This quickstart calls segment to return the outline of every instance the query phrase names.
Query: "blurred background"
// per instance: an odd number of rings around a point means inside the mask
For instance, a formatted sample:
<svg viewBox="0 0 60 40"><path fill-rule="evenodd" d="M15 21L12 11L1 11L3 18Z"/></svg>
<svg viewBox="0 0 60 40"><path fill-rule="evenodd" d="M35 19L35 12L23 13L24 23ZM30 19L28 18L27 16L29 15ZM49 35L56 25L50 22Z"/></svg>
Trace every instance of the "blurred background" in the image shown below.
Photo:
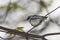
<svg viewBox="0 0 60 40"><path fill-rule="evenodd" d="M10 28L10 29L16 29L17 27L24 27L23 31L25 32L29 31L33 26L29 23L29 21L26 21L27 18L29 16L37 14L36 15L44 16L59 6L60 6L60 0L43 0L45 4L46 3L47 6L49 3L52 4L46 8L48 9L48 13L45 8L44 9L42 9L42 12L40 12L41 10L40 10L40 7L41 7L40 3L39 3L40 0L11 0L12 3L14 3L17 2L18 5L22 6L22 7L26 8L27 10L20 9L18 8L18 9L12 9L8 12L8 15L6 15L6 10L7 10L7 7L6 6L9 4L10 0L0 0L0 7L3 6L3 8L0 8L0 25L7 28ZM47 34L47 33L57 33L57 32L60 32L60 8L55 11L46 17L48 17L45 21L42 22L42 24L41 24L39 26L33 29L30 33L37 34L37 35L43 35L43 34ZM0 35L1 37L6 38L6 39L1 39L1 40L9 40L9 39L7 39L8 38L8 35L6 33L0 32ZM60 38L56 36L52 36L52 37L47 37L47 39L49 39L49 40L59 40ZM14 38L10 40L23 40L23 39L19 39L19 37L16 37L15 39ZM44 28L43 30L40 29ZM45 28L44 27L45 27ZM56 37L57 37L57 38Z"/></svg>

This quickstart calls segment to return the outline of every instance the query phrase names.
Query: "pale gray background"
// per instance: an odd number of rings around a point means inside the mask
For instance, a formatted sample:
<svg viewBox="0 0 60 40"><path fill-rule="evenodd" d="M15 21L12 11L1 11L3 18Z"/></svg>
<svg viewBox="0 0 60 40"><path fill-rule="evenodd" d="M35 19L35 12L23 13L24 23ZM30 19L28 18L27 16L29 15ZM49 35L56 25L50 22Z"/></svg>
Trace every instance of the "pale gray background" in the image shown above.
<svg viewBox="0 0 60 40"><path fill-rule="evenodd" d="M30 23L28 21L24 21L27 18L27 16L29 16L29 15L34 15L34 14L37 14L39 10L39 4L37 2L39 2L39 0L31 1L31 0L20 0L20 3L17 4L27 7L28 10L27 11L23 11L23 10L15 10L15 11L11 11L6 19L5 22L3 22L4 21L5 9L4 10L0 10L0 16L3 16L2 18L0 18L1 20L0 20L0 23L3 26L7 27L7 28L12 28L12 29L15 29L17 26L21 26L24 27L24 31L26 32L31 29L33 26L30 25ZM40 34L47 34L47 33L56 33L56 32L60 32L60 8L48 16L48 19L45 21L35 29L36 31L35 34L39 34L40 35ZM50 7L48 7L48 11L50 12L51 11L57 7L60 6L60 0L53 0L53 2L52 5ZM8 5L9 2L9 0L0 0L0 6L5 6ZM57 36L53 36L53 37L48 37L49 38L49 40L60 40L60 39L57 39L58 38ZM48 23L48 25L46 25L47 28L44 31L40 32L38 30L40 30L41 28L44 27L46 23ZM47 13L45 9L43 10L43 12L40 13L39 15L43 15L43 16L47 14ZM6 34L3 33L0 33L1 36L5 38L7 37ZM47 3L50 2L51 0L44 0ZM15 2L19 0L12 0L12 2ZM18 40L18 38L13 39L14 40L16 39L16 40ZM53 22L49 21L52 20ZM37 1L36 3L35 1ZM20 40L22 40L21 38ZM20 22L18 23L18 22ZM52 39L52 38L54 38ZM16 20L17 19L17 20ZM54 23L53 23L54 22ZM33 30L34 31L34 30ZM57 37L57 38L56 37ZM7 39L6 40L7 40Z"/></svg>

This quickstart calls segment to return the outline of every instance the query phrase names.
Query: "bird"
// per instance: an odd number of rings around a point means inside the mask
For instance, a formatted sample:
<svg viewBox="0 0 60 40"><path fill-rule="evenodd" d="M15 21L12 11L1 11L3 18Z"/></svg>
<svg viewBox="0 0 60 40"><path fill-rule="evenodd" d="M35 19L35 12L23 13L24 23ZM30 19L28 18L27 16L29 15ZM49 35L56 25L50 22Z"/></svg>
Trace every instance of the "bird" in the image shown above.
<svg viewBox="0 0 60 40"><path fill-rule="evenodd" d="M27 20L29 20L29 21L32 26L36 26L40 25L40 22L45 21L43 20L47 19L47 17L38 15L30 15L32 16L28 16ZM38 24L36 21L38 18L39 19L38 22L39 20ZM36 20L33 22L32 21L32 20ZM37 24L34 23L35 21Z"/></svg>

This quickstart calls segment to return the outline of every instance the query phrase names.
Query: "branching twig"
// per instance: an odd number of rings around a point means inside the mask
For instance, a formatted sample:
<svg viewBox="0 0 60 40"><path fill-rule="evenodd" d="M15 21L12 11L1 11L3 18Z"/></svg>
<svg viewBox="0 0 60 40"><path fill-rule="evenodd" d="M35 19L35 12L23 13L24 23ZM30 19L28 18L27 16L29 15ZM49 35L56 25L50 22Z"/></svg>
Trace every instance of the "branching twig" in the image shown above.
<svg viewBox="0 0 60 40"><path fill-rule="evenodd" d="M38 38L42 38L40 39L45 40L46 35L47 36L54 35L60 35L60 33L52 33L41 35L41 36L28 33L22 32L12 29L10 29L0 26L0 29L8 31L8 33L13 33L11 34L19 35L25 37L27 35L29 37Z"/></svg>
<svg viewBox="0 0 60 40"><path fill-rule="evenodd" d="M18 31L14 29L11 29L0 26L0 29L8 31L8 33L11 33L16 35L25 36L26 34L30 37L39 38L41 38L41 36L30 34L29 33L27 34L28 33Z"/></svg>

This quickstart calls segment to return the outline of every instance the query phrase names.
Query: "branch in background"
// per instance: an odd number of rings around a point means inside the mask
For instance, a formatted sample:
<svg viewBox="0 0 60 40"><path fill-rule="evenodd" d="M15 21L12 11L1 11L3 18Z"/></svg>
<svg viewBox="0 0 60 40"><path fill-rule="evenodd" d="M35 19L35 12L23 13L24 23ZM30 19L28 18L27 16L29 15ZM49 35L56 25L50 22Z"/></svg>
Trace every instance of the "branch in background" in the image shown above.
<svg viewBox="0 0 60 40"><path fill-rule="evenodd" d="M59 6L53 10L44 16L47 16L58 9L59 7L60 9L60 6Z"/></svg>
<svg viewBox="0 0 60 40"><path fill-rule="evenodd" d="M6 14L7 13L12 9L17 9L26 10L26 7L22 6L23 5L18 5L17 2L11 3L11 2L7 5L9 6L0 6L0 9L6 9L7 8Z"/></svg>
<svg viewBox="0 0 60 40"><path fill-rule="evenodd" d="M43 35L44 37L54 35L60 35L60 33L51 33Z"/></svg>
<svg viewBox="0 0 60 40"><path fill-rule="evenodd" d="M42 36L32 34L23 32L18 31L14 29L11 29L0 26L0 29L8 31L7 33L11 33L17 35L24 36L28 35L30 37L38 38L42 38Z"/></svg>
<svg viewBox="0 0 60 40"><path fill-rule="evenodd" d="M10 1L8 5L6 10L5 15L4 21L5 21L7 17L9 12L11 9L10 4L11 6L11 0Z"/></svg>
<svg viewBox="0 0 60 40"><path fill-rule="evenodd" d="M12 29L7 28L0 26L0 30L1 29L9 32L6 33L11 33L17 35L23 36L24 37L29 36L27 37L38 38L42 38L40 39L44 40L46 36L55 35L60 35L60 33L52 33L41 35L41 36L28 33L22 32Z"/></svg>

